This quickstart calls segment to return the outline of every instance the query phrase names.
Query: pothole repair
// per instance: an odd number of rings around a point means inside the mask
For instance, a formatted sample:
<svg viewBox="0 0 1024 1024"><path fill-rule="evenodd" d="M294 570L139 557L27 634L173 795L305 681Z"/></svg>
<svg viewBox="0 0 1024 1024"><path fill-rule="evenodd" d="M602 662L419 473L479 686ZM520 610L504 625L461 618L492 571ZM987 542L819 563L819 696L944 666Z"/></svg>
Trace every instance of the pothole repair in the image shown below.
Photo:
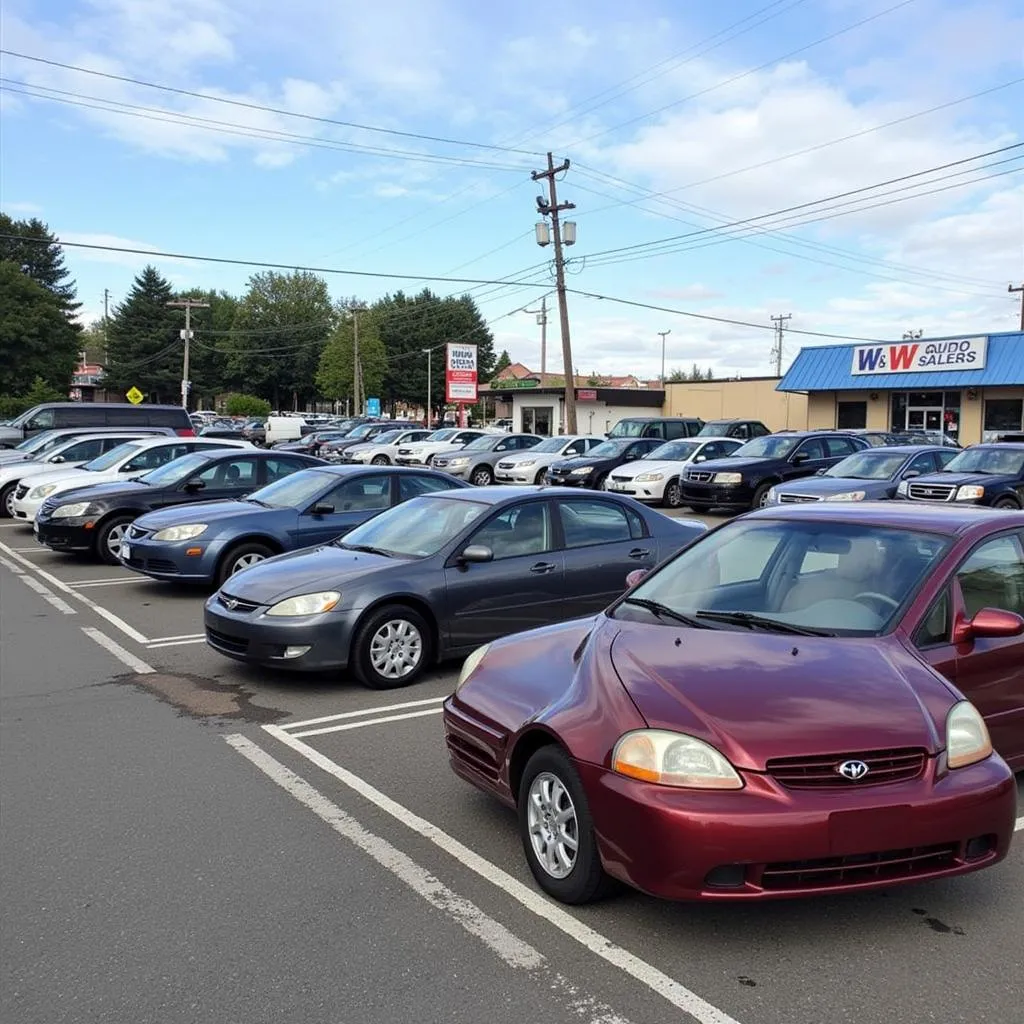
<svg viewBox="0 0 1024 1024"><path fill-rule="evenodd" d="M279 709L255 705L252 700L253 694L234 684L222 684L199 677L156 673L142 675L134 674L117 678L112 683L132 686L150 693L163 702L176 708L181 715L200 720L244 721L258 724L272 723L288 717L288 713Z"/></svg>

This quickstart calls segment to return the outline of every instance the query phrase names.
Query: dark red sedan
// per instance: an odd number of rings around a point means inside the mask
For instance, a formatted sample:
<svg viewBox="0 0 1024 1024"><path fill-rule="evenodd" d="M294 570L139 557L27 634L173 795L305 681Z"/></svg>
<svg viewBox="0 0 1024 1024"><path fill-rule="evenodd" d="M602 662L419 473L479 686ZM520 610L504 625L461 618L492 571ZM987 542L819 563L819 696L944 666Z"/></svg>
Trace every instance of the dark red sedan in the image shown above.
<svg viewBox="0 0 1024 1024"><path fill-rule="evenodd" d="M878 503L859 507L803 505L763 509L707 533L647 575L602 615L495 641L467 658L457 690L443 707L448 750L455 773L517 809L525 854L539 886L563 902L582 903L600 897L616 879L659 897L682 899L768 898L872 888L966 873L1000 862L1010 848L1018 794L1012 771L1024 767L1024 515L973 508L937 509Z"/></svg>

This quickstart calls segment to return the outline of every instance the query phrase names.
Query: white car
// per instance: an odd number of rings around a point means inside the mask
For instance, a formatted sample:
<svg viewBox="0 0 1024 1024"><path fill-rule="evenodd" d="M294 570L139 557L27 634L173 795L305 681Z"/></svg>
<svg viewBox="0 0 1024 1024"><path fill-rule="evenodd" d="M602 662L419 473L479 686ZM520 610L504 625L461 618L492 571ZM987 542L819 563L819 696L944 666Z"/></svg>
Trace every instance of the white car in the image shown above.
<svg viewBox="0 0 1024 1024"><path fill-rule="evenodd" d="M36 475L18 487L11 503L13 517L28 523L33 522L38 509L47 498L73 489L116 480L130 480L191 452L222 448L253 448L251 442L213 438L172 438L166 437L136 440L124 443L77 469L56 469Z"/></svg>
<svg viewBox="0 0 1024 1024"><path fill-rule="evenodd" d="M152 436L146 433L127 431L67 437L36 458L29 458L0 465L0 516L14 517L13 504L18 484L36 476L58 470L65 472L84 465L108 451L128 441Z"/></svg>
<svg viewBox="0 0 1024 1024"><path fill-rule="evenodd" d="M466 444L493 431L476 429L442 428L434 432L424 440L413 444L400 446L394 461L400 465L429 465L434 455L460 448Z"/></svg>
<svg viewBox="0 0 1024 1024"><path fill-rule="evenodd" d="M495 478L498 483L509 484L542 484L552 463L560 459L583 455L592 448L603 442L606 438L584 435L563 435L547 439L520 454L512 455L499 461L495 467Z"/></svg>
<svg viewBox="0 0 1024 1024"><path fill-rule="evenodd" d="M744 443L741 439L715 437L697 438L669 441L655 449L641 459L623 465L611 471L605 481L604 489L611 492L628 495L642 502L656 503L672 508L682 507L683 502L679 480L681 472L687 465L729 456Z"/></svg>
<svg viewBox="0 0 1024 1024"><path fill-rule="evenodd" d="M353 446L343 451L342 462L353 462L365 464L388 465L395 461L400 447L426 440L433 432L422 429L397 429L378 435L373 441Z"/></svg>

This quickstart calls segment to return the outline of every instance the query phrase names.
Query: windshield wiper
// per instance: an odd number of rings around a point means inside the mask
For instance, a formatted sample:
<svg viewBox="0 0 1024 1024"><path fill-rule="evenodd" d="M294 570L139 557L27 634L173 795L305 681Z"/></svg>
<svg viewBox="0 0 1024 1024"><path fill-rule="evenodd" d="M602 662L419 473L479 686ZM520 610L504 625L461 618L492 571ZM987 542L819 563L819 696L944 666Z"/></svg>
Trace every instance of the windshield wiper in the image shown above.
<svg viewBox="0 0 1024 1024"><path fill-rule="evenodd" d="M832 631L811 627L796 625L772 618L741 611L700 610L695 614L700 618L726 623L756 627L760 627L770 631L796 635L829 637L837 635Z"/></svg>
<svg viewBox="0 0 1024 1024"><path fill-rule="evenodd" d="M241 499L247 503L251 503L264 508L271 508L272 506L265 502L261 500L250 497Z"/></svg>
<svg viewBox="0 0 1024 1024"><path fill-rule="evenodd" d="M348 550L379 555L386 557L393 557L393 552L371 545L357 544L349 544L339 540L338 545Z"/></svg>
<svg viewBox="0 0 1024 1024"><path fill-rule="evenodd" d="M676 611L660 602L651 599L628 597L622 603L641 607L650 612L657 617L670 619L693 628L699 628L703 629L712 628L698 619Z"/></svg>

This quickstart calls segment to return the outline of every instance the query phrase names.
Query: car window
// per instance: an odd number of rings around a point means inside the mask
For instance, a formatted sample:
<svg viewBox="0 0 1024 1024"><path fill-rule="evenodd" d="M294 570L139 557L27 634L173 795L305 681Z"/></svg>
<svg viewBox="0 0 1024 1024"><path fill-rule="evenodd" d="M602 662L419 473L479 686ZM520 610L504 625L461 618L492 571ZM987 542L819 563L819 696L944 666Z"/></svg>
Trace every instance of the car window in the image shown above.
<svg viewBox="0 0 1024 1024"><path fill-rule="evenodd" d="M540 554L552 549L552 532L549 508L547 502L534 502L513 506L492 518L477 531L468 542L473 545L482 545L492 549L495 560L507 558Z"/></svg>
<svg viewBox="0 0 1024 1024"><path fill-rule="evenodd" d="M811 460L817 460L825 457L825 453L823 440L819 438L813 438L805 441L798 447L795 454L805 456Z"/></svg>
<svg viewBox="0 0 1024 1024"><path fill-rule="evenodd" d="M935 467L934 455L931 453L922 453L914 458L907 467L906 472L916 472L920 474L926 474L933 471Z"/></svg>
<svg viewBox="0 0 1024 1024"><path fill-rule="evenodd" d="M318 504L333 505L335 512L362 511L373 511L387 508L391 504L390 493L390 474L373 474L344 481L330 491L319 500Z"/></svg>
<svg viewBox="0 0 1024 1024"><path fill-rule="evenodd" d="M25 429L38 430L53 428L55 425L55 414L53 409L44 409L34 415L25 425Z"/></svg>
<svg viewBox="0 0 1024 1024"><path fill-rule="evenodd" d="M984 542L973 551L956 572L963 596L967 618L972 618L983 608L992 607L1024 615L1024 551L1020 538L1015 535L1004 535Z"/></svg>
<svg viewBox="0 0 1024 1024"><path fill-rule="evenodd" d="M957 456L958 452L954 449L946 449L940 452L933 453L939 469L943 469Z"/></svg>
<svg viewBox="0 0 1024 1024"><path fill-rule="evenodd" d="M456 480L442 477L414 474L401 474L399 478L399 501L405 501L421 495L444 490L455 489L458 485Z"/></svg>
<svg viewBox="0 0 1024 1024"><path fill-rule="evenodd" d="M127 472L146 471L158 468L189 452L189 448L186 444L178 445L163 446L144 449L136 456L124 465L123 471Z"/></svg>
<svg viewBox="0 0 1024 1024"><path fill-rule="evenodd" d="M497 444L494 449L495 451L500 452L514 450L518 450L520 447L518 438L510 438L502 441Z"/></svg>
<svg viewBox="0 0 1024 1024"><path fill-rule="evenodd" d="M686 421L678 420L673 420L665 423L665 428L664 435L667 440L674 440L688 436L688 425Z"/></svg>
<svg viewBox="0 0 1024 1024"><path fill-rule="evenodd" d="M854 452L857 448L849 439L840 437L831 437L824 440L828 457L842 457Z"/></svg>
<svg viewBox="0 0 1024 1024"><path fill-rule="evenodd" d="M559 504L559 513L567 548L577 548L600 544L627 541L633 538L635 526L631 524L623 508L606 501L579 499L572 499Z"/></svg>
<svg viewBox="0 0 1024 1024"><path fill-rule="evenodd" d="M307 463L300 460L279 457L264 460L266 478L265 484L272 483L305 468L309 468Z"/></svg>
<svg viewBox="0 0 1024 1024"><path fill-rule="evenodd" d="M68 447L61 454L65 461L89 461L104 452L103 439L98 438L78 442Z"/></svg>
<svg viewBox="0 0 1024 1024"><path fill-rule="evenodd" d="M951 627L951 617L950 613L951 605L949 588L947 587L934 602L914 635L914 644L921 648L949 642Z"/></svg>
<svg viewBox="0 0 1024 1024"><path fill-rule="evenodd" d="M229 488L251 484L257 483L257 467L256 460L250 457L240 457L233 459L218 461L190 479L190 481L202 481L208 489Z"/></svg>
<svg viewBox="0 0 1024 1024"><path fill-rule="evenodd" d="M623 456L627 459L637 459L642 457L659 445L654 445L641 443L637 443L629 446Z"/></svg>
<svg viewBox="0 0 1024 1024"><path fill-rule="evenodd" d="M563 454L567 457L583 454L590 447L582 440L577 440L568 446L565 450Z"/></svg>

